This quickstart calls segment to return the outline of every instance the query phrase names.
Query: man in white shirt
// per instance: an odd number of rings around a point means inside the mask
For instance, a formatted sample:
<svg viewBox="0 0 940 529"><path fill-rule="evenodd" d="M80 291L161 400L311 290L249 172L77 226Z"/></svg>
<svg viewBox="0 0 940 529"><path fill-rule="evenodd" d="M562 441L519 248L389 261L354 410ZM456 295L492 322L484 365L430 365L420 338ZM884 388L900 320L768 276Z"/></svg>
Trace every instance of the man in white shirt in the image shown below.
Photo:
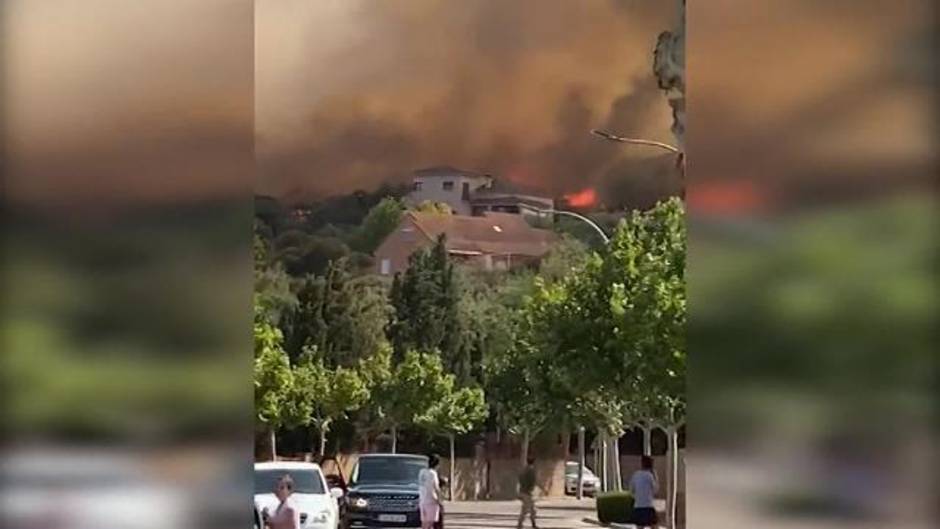
<svg viewBox="0 0 940 529"><path fill-rule="evenodd" d="M439 458L433 454L429 456L429 467L421 470L418 477L419 485L419 505L421 516L422 529L433 529L440 515L441 505L441 494L438 474L436 469L439 464Z"/></svg>
<svg viewBox="0 0 940 529"><path fill-rule="evenodd" d="M634 506L632 516L632 522L638 528L652 528L658 526L658 517L654 502L654 496L658 489L658 482L653 467L653 458L645 455L641 459L641 469L636 471L632 476L629 483L629 488L634 500Z"/></svg>

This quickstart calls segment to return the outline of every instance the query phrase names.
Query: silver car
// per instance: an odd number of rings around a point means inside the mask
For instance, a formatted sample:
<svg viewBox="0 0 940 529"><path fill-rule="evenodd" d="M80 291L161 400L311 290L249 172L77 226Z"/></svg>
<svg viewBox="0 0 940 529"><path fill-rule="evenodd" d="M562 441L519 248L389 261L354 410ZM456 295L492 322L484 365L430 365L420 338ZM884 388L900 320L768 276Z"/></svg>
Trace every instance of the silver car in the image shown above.
<svg viewBox="0 0 940 529"><path fill-rule="evenodd" d="M589 496L593 496L600 490L600 480L586 464L583 468L582 481L582 490L584 495ZM578 466L578 462L568 461L565 467L565 492L569 495L577 495Z"/></svg>

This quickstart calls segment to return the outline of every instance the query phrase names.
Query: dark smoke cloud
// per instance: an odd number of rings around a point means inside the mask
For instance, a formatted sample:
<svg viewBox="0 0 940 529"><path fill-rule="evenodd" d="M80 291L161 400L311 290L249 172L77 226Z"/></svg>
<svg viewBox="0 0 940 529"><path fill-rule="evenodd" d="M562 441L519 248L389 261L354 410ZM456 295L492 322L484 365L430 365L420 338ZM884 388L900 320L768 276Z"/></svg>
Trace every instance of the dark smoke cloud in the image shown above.
<svg viewBox="0 0 940 529"><path fill-rule="evenodd" d="M286 0L257 4L256 120L262 189L292 201L376 186L386 180L405 180L412 169L429 165L448 164L491 173L555 195L575 191L625 177L660 153L608 144L588 134L591 128L602 127L670 142L671 113L652 73L652 54L657 35L675 23L674 2L559 1L489 1L450 2L423 0L389 3L363 2L330 3Z"/></svg>
<svg viewBox="0 0 940 529"><path fill-rule="evenodd" d="M29 0L7 0L0 7L4 31L0 91L3 116L4 197L13 203L50 208L134 205L141 203L247 197L253 184L252 11L250 3L221 0L162 0L158 2L128 2L121 0L85 0L81 2L36 2Z"/></svg>

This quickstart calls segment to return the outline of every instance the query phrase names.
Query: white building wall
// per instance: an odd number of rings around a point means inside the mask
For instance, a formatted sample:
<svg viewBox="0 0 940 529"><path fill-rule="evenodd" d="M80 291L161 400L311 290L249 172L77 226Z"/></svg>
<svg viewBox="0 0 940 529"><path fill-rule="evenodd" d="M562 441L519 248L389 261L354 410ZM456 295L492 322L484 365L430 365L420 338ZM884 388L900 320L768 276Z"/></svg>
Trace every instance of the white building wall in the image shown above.
<svg viewBox="0 0 940 529"><path fill-rule="evenodd" d="M473 178L460 175L435 175L433 176L418 176L414 178L415 189L408 195L407 199L410 204L417 205L426 201L445 203L449 205L456 215L472 215L470 203L464 199L466 185L467 193L471 193L477 189L485 186L488 182L486 178Z"/></svg>

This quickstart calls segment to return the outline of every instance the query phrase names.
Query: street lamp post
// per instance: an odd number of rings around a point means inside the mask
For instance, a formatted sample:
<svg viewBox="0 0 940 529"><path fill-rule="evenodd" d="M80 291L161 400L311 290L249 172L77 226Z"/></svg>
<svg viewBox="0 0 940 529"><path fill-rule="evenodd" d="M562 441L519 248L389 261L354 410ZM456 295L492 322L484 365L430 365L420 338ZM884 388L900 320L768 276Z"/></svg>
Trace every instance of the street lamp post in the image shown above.
<svg viewBox="0 0 940 529"><path fill-rule="evenodd" d="M592 129L591 133L608 140L623 143L643 145L651 146L666 150L673 153L682 155L682 151L678 148L672 145L658 141L645 139L624 137L597 129Z"/></svg>
<svg viewBox="0 0 940 529"><path fill-rule="evenodd" d="M677 155L677 159L676 163L679 171L681 182L681 193L684 198L685 191L685 171L686 173L685 153L678 147L662 142L639 138L632 138L616 135L609 132L597 129L592 129L591 133L607 140L627 144L641 145L650 146L662 149Z"/></svg>
<svg viewBox="0 0 940 529"><path fill-rule="evenodd" d="M602 239L606 246L610 241L610 238L599 225L589 218L574 212L562 210L537 208L529 205L520 205L521 208L534 211L540 214L552 214L566 216L577 219L589 225Z"/></svg>

